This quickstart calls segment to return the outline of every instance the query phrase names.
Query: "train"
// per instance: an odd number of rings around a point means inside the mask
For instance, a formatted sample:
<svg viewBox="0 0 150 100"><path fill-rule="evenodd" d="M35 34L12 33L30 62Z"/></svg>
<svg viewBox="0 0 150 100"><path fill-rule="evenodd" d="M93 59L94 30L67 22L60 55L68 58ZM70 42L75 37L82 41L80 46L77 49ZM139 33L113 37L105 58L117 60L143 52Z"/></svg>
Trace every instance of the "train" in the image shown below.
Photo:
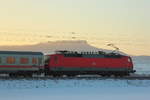
<svg viewBox="0 0 150 100"><path fill-rule="evenodd" d="M117 76L121 76L130 75L130 73L134 73L135 71L133 67L133 63L131 57L126 55L121 54L112 52L111 53L107 53L103 51L93 52L82 52L62 50L58 51L57 51L53 54L46 54L46 55L41 52L20 51L0 51L0 73L3 74L7 74L12 77L17 76L26 76L30 77L34 74L40 75L44 73L45 76L49 76L60 77L65 75L67 76L86 75L93 75L110 76L112 75Z"/></svg>

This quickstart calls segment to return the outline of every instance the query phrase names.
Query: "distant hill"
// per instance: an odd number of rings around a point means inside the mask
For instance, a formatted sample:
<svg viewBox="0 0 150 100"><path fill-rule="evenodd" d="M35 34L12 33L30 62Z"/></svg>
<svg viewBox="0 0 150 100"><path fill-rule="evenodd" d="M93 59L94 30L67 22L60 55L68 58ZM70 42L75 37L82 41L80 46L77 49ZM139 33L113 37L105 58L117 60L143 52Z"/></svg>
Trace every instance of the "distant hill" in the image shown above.
<svg viewBox="0 0 150 100"><path fill-rule="evenodd" d="M97 48L88 44L86 41L80 40L78 41L58 41L52 42L52 41L45 43L41 43L33 45L29 45L17 46L0 46L0 50L15 51L40 51L44 53L52 53L57 50L66 50L77 51L81 52L79 51L102 51L100 50L107 52L111 52L113 51L109 50Z"/></svg>

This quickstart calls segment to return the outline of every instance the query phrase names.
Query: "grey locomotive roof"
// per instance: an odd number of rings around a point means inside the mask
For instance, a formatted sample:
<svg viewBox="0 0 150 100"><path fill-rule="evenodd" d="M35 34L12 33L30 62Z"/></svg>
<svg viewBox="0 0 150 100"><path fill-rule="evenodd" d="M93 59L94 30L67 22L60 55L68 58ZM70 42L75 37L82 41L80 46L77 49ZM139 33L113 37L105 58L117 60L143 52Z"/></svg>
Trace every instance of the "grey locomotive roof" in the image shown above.
<svg viewBox="0 0 150 100"><path fill-rule="evenodd" d="M0 51L0 54L9 54L22 55L43 55L43 53L42 52L38 52L26 51Z"/></svg>

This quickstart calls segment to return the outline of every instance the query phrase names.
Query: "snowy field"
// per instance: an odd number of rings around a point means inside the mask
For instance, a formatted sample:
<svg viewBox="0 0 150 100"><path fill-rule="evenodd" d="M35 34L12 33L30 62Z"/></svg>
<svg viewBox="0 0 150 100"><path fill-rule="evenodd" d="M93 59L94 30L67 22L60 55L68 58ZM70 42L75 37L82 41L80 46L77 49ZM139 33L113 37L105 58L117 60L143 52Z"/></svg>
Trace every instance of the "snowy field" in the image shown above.
<svg viewBox="0 0 150 100"><path fill-rule="evenodd" d="M55 80L32 80L20 79L18 80L0 80L0 100L128 100L134 100L132 99L141 100L148 100L150 97L150 80L116 80L110 79L102 80L92 79L94 80L88 79L90 80L80 79L73 79L61 80L63 79Z"/></svg>
<svg viewBox="0 0 150 100"><path fill-rule="evenodd" d="M105 79L106 80L99 79L48 79L44 80L14 79L10 79L4 80L6 79L0 79L0 100L149 100L150 98L150 80L133 80ZM139 61L134 61L136 70L137 70L137 73L144 74L145 74L150 71L149 65L150 65L149 61L146 62L148 63L143 62L139 63Z"/></svg>

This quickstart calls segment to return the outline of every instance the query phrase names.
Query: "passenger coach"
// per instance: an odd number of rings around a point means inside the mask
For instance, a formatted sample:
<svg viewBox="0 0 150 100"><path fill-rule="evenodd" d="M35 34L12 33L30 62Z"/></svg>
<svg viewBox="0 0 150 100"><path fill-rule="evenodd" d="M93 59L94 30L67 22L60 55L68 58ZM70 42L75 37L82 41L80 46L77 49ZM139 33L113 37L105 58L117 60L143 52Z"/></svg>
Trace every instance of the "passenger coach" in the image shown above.
<svg viewBox="0 0 150 100"><path fill-rule="evenodd" d="M30 52L14 51L0 51L0 73L7 73L11 76L20 75L26 75L30 76L34 73L39 73L43 68L44 64L43 57L43 53L39 52Z"/></svg>

